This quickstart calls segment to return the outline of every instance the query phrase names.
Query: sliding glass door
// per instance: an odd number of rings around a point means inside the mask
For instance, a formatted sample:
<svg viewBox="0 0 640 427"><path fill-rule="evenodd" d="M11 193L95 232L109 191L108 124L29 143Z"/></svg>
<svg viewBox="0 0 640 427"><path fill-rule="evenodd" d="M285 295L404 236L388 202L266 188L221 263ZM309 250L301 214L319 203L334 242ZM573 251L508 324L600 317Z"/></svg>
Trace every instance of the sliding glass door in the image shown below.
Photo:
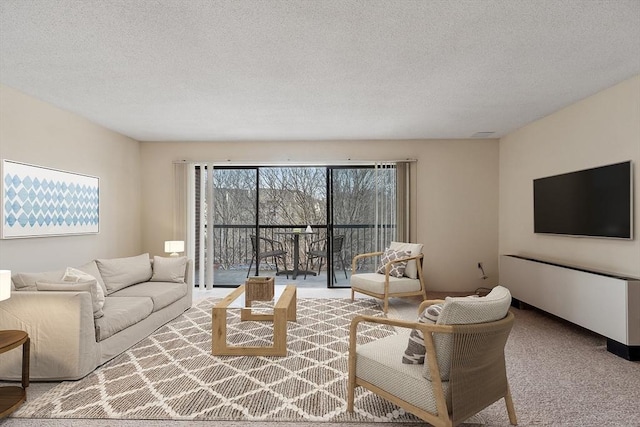
<svg viewBox="0 0 640 427"><path fill-rule="evenodd" d="M328 229L333 241L341 248L334 247L330 254L332 258L327 265L335 271L327 273L335 279L329 282L329 287L348 287L351 270L351 261L355 255L365 253L379 251L396 237L396 172L395 167L350 166L346 167L331 167L328 182L330 204ZM366 264L358 267L373 269L372 265ZM342 266L346 267L346 275ZM369 262L375 258L368 258Z"/></svg>
<svg viewBox="0 0 640 427"><path fill-rule="evenodd" d="M248 276L263 275L277 277L276 283L283 283L287 280L306 286L348 287L351 270L351 261L356 254L380 250L396 237L396 169L391 165L383 167L367 166L216 167L196 166L195 204L196 268L196 283L211 286L236 286L244 282Z"/></svg>

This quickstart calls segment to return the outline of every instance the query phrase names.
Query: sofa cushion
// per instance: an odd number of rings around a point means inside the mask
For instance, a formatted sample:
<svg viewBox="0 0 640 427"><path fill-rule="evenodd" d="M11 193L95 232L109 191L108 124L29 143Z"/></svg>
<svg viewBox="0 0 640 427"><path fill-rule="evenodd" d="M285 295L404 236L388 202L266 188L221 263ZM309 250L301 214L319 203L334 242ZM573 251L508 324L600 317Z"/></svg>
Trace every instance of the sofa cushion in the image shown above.
<svg viewBox="0 0 640 427"><path fill-rule="evenodd" d="M103 316L104 295L102 293L102 289L95 279L87 280L74 282L66 281L54 282L40 281L36 281L37 291L61 291L65 292L74 291L80 291L89 292L91 296L94 318L99 318ZM102 296L102 300L100 299L100 295Z"/></svg>
<svg viewBox="0 0 640 427"><path fill-rule="evenodd" d="M107 295L131 285L147 281L151 278L152 274L151 262L149 258L149 254L145 253L137 256L131 257L107 259L97 259L96 262L101 275L104 281L107 291Z"/></svg>
<svg viewBox="0 0 640 427"><path fill-rule="evenodd" d="M153 267L153 273L150 281L167 282L171 282L180 283L184 282L185 272L187 261L187 257L164 257L154 256Z"/></svg>
<svg viewBox="0 0 640 427"><path fill-rule="evenodd" d="M391 242L390 247L391 249L405 251L410 253L410 256L414 256L422 253L423 248L423 244L413 243L395 242ZM414 260L412 260L407 263L404 274L406 276L413 279L418 279L417 262Z"/></svg>
<svg viewBox="0 0 640 427"><path fill-rule="evenodd" d="M472 296L468 297L447 297L436 324L449 325L472 324L492 322L503 318L507 315L511 302L511 295L508 289L502 286L498 285L485 297ZM436 334L434 336L434 341L440 374L442 380L448 380L451 366L451 354L453 347L453 338L451 334ZM427 365L425 365L425 378L432 379Z"/></svg>
<svg viewBox="0 0 640 427"><path fill-rule="evenodd" d="M149 316L153 310L153 303L150 297L112 297L108 296L103 307L104 316L95 320L96 336L96 340L100 342L121 331L139 322Z"/></svg>
<svg viewBox="0 0 640 427"><path fill-rule="evenodd" d="M157 311L184 297L188 291L186 283L162 282L144 282L120 290L109 295L109 298L128 297L150 297L153 302L153 312Z"/></svg>
<svg viewBox="0 0 640 427"><path fill-rule="evenodd" d="M76 268L94 277L95 277L98 283L103 289L105 296L107 293L107 289L101 275L95 260L91 261Z"/></svg>
<svg viewBox="0 0 640 427"><path fill-rule="evenodd" d="M96 288L92 291L95 293L94 300L94 305L97 305L101 313L104 304L105 296L105 292L102 286L98 282L96 277L81 270L72 267L68 267L62 279L65 282L81 282L96 281Z"/></svg>
<svg viewBox="0 0 640 427"><path fill-rule="evenodd" d="M37 287L36 282L39 281L58 282L62 280L65 270L56 270L54 271L35 273L16 273L12 275L12 280L16 291L36 291Z"/></svg>

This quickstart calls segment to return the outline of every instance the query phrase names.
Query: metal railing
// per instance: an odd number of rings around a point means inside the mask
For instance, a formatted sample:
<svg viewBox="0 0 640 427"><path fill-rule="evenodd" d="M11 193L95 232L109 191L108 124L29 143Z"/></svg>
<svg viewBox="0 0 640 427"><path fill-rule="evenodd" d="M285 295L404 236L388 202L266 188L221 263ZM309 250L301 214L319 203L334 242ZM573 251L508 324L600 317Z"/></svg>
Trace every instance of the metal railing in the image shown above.
<svg viewBox="0 0 640 427"><path fill-rule="evenodd" d="M214 245L214 269L234 270L247 269L251 260L253 251L250 236L257 233L255 227L248 225L230 225L222 224L214 226L213 237ZM334 235L343 235L344 239L342 251L346 263L350 264L354 255L376 251L374 234L377 228L374 224L353 224L351 225L333 225ZM278 234L298 228L304 230L307 225L265 225L259 227L259 236L281 242L287 252L287 265L293 265L294 246L293 239L284 235ZM300 245L299 252L301 266L306 262L306 253L309 248L309 244L313 241L326 238L327 230L326 225L310 225L317 234L306 235L298 241ZM390 238L384 239L390 241L395 232L395 227L390 225L378 226L378 228L383 228ZM363 264L362 268L370 268L370 265Z"/></svg>

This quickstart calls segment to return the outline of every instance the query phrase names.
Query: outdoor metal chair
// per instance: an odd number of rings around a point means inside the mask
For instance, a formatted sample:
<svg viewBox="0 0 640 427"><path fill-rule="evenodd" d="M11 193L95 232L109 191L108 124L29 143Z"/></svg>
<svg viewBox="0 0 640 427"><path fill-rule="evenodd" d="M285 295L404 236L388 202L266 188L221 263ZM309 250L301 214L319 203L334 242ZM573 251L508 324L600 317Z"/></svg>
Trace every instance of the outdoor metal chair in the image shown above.
<svg viewBox="0 0 640 427"><path fill-rule="evenodd" d="M328 239L324 238L322 239L316 240L310 243L309 248L306 254L306 263L304 280L306 278L310 263L313 266L314 261L318 261L318 276L324 263L328 262L327 261L329 247L327 248ZM334 236L332 242L331 248L334 264L335 267L335 261L339 260L345 275L345 279L348 278L346 270L346 266L342 249L343 248L344 236L340 235L341 236ZM334 267L333 272L333 283L337 283L337 280Z"/></svg>
<svg viewBox="0 0 640 427"><path fill-rule="evenodd" d="M259 267L262 260L270 258L273 260L276 270L276 276L280 270L278 266L278 260L282 261L285 271L287 270L286 259L287 252L281 242L263 237L258 238L255 234L250 236L252 248L252 257L247 274L248 278L255 260L257 269L259 272Z"/></svg>

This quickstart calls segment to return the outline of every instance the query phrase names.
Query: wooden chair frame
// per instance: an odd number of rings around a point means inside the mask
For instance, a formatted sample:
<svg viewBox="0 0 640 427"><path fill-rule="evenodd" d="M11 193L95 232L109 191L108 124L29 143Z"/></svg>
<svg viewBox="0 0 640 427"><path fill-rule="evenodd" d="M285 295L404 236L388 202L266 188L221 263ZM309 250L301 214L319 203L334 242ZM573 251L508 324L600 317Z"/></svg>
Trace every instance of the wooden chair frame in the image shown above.
<svg viewBox="0 0 640 427"><path fill-rule="evenodd" d="M383 310L385 314L388 312L389 297L403 297L422 296L424 301L427 299L426 288L424 280L422 268L423 254L420 253L409 257L401 258L388 262L385 266L385 272L384 289L383 293L378 293L358 288L351 287L351 300L353 301L355 292L362 293L383 300ZM415 291L407 292L392 292L390 289L389 278L390 280L390 271L394 263L411 261L415 259L417 266L417 273L420 284L420 289ZM357 274L357 262L363 259L382 255L385 252L371 252L357 255L353 258L352 265L352 277Z"/></svg>
<svg viewBox="0 0 640 427"><path fill-rule="evenodd" d="M498 321L486 323L469 325L438 325L369 316L357 316L353 318L350 327L349 358L349 366L347 411L354 412L355 387L361 386L369 390L422 419L436 427L451 427L461 423L473 414L468 412L456 415L454 398L451 407L448 407L443 387L432 334L436 333L455 334L470 334L477 333L487 330L506 330L507 336L515 319L513 313L509 312L506 317ZM436 401L437 414L432 413L407 402L372 384L356 376L356 365L357 327L360 322L366 322L412 329L418 328L423 332L426 351L426 362L431 373L433 394ZM511 425L517 425L515 409L507 381L506 387L493 397L480 403L481 408L473 413L478 412L501 398L504 398ZM440 300L423 301L420 306L419 313L423 312L426 307L432 304L445 302ZM451 378L453 378L455 368L452 366ZM464 380L458 384L464 389ZM398 357L402 357L400 351Z"/></svg>

